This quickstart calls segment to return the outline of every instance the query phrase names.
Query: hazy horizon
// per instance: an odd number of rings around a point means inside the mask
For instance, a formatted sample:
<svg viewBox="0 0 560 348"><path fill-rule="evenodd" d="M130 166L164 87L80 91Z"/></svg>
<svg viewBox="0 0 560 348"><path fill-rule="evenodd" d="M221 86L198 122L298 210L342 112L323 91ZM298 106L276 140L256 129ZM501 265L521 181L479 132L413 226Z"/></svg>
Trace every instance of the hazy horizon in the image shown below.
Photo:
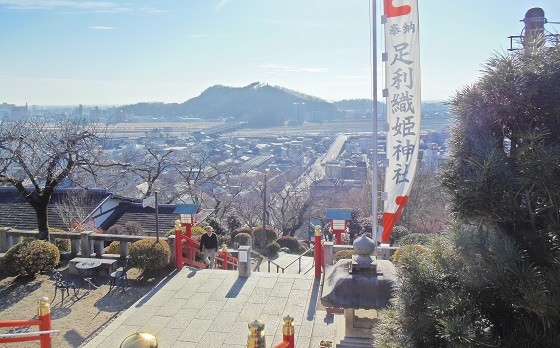
<svg viewBox="0 0 560 348"><path fill-rule="evenodd" d="M181 103L198 95L211 86L219 84L237 87L260 81L298 91L329 101L371 98L371 58L370 1L325 0L320 1L274 0L210 0L204 1L140 0L132 3L122 0L97 1L93 0L0 0L0 48L0 66L6 67L0 74L0 102L21 105L126 105L141 102ZM520 34L524 24L519 21L530 7L542 7L549 22L560 21L560 0L535 0L530 3L501 0L492 1L444 2L433 0L421 0L419 4L420 23L419 27L422 76L422 99L429 101L446 101L458 90L476 80L484 63L496 52L504 52L509 46L508 36ZM381 38L378 39L378 92L383 88ZM549 23L544 28L557 32L560 25ZM382 30L379 21L381 10L377 3L378 37Z"/></svg>

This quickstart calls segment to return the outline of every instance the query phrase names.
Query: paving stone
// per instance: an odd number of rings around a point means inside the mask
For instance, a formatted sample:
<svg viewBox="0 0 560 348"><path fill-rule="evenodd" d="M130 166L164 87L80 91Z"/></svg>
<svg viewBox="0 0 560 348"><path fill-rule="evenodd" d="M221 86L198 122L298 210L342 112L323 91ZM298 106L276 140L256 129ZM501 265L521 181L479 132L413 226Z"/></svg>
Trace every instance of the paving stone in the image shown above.
<svg viewBox="0 0 560 348"><path fill-rule="evenodd" d="M194 308L180 308L176 314L172 318L168 316L169 320L167 326L171 328L186 328L194 318L196 314L197 314L199 310Z"/></svg>
<svg viewBox="0 0 560 348"><path fill-rule="evenodd" d="M227 312L222 310L212 323L210 331L226 332L230 332L232 323L236 322L239 316L239 312Z"/></svg>
<svg viewBox="0 0 560 348"><path fill-rule="evenodd" d="M157 338L159 347L169 347L173 345L178 339L178 338L184 330L184 328L173 328L165 327L160 331L156 337Z"/></svg>
<svg viewBox="0 0 560 348"><path fill-rule="evenodd" d="M99 347L119 347L123 340L130 335L134 333L139 331L140 326L120 325L109 335L102 341Z"/></svg>
<svg viewBox="0 0 560 348"><path fill-rule="evenodd" d="M199 343L209 328L213 320L203 319L198 319L200 320L193 321L189 324L177 339L177 340L184 341L195 342Z"/></svg>
<svg viewBox="0 0 560 348"><path fill-rule="evenodd" d="M171 347L172 348L195 348L197 347L197 343L195 342L181 341L177 340Z"/></svg>
<svg viewBox="0 0 560 348"><path fill-rule="evenodd" d="M157 336L161 330L165 328L166 327L173 327L169 325L173 319L173 318L169 317L159 316L153 315L148 322L141 327L140 331L143 332L147 332Z"/></svg>
<svg viewBox="0 0 560 348"><path fill-rule="evenodd" d="M173 317L181 308L184 302L184 300L180 299L171 299L166 302L164 306L160 307L160 308L156 313L156 315Z"/></svg>
<svg viewBox="0 0 560 348"><path fill-rule="evenodd" d="M253 273L250 278L240 279L236 272L219 270L195 270L186 268L176 274L174 278L140 300L116 319L85 347L90 348L118 347L124 338L139 330L156 334L161 347L203 347L207 348L220 347L246 347L248 331L247 326L249 322L258 319L265 321L265 332L267 336L267 347L272 347L282 340L283 317L288 314L294 317L297 347L316 347L320 341L325 339L334 340L336 330L332 316L327 316L325 311L318 304L318 282L314 280L312 275Z"/></svg>
<svg viewBox="0 0 560 348"><path fill-rule="evenodd" d="M224 304L224 301L207 301L205 304L198 312L195 316L195 319L209 319L213 320L215 318L219 315Z"/></svg>

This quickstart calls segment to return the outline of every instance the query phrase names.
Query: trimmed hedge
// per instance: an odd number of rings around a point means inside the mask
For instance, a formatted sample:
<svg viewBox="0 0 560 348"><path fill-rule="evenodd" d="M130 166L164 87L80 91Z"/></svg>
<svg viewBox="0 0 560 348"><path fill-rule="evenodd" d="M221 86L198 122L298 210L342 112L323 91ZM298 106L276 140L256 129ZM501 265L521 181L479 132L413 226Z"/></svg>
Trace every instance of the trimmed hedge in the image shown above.
<svg viewBox="0 0 560 348"><path fill-rule="evenodd" d="M235 229L230 235L232 240L237 241L236 237L237 237L238 234L247 234L250 236L251 236L252 230L250 227L243 227L241 228Z"/></svg>
<svg viewBox="0 0 560 348"><path fill-rule="evenodd" d="M267 251L269 256L273 256L277 254L281 248L279 244L276 242L274 241L267 244Z"/></svg>
<svg viewBox="0 0 560 348"><path fill-rule="evenodd" d="M333 262L337 263L336 262L342 259L352 259L353 251L351 250L340 250L333 255Z"/></svg>
<svg viewBox="0 0 560 348"><path fill-rule="evenodd" d="M118 241L112 241L108 246L106 249L106 253L111 254L120 254L120 242Z"/></svg>
<svg viewBox="0 0 560 348"><path fill-rule="evenodd" d="M412 245L416 244L423 245L427 245L432 241L433 237L433 235L418 233L412 233L402 237L398 240L396 244L397 246Z"/></svg>
<svg viewBox="0 0 560 348"><path fill-rule="evenodd" d="M303 253L305 250L298 240L296 238L289 236L283 236L279 238L275 241L281 246L279 247L285 247L289 249L291 254L296 254Z"/></svg>
<svg viewBox="0 0 560 348"><path fill-rule="evenodd" d="M247 246L251 245L250 244L251 237L250 234L246 233L242 232L244 233L239 233L235 235L235 237L234 241L240 245Z"/></svg>
<svg viewBox="0 0 560 348"><path fill-rule="evenodd" d="M155 238L149 238L147 239L140 240L131 244L129 251L129 255L131 266L143 270L158 270L164 268L169 264L170 254L170 247L166 240L160 240L158 244Z"/></svg>
<svg viewBox="0 0 560 348"><path fill-rule="evenodd" d="M199 225L192 227L191 231L191 235L193 239L195 239L199 240L202 235L206 233L206 232L202 226L197 226Z"/></svg>
<svg viewBox="0 0 560 348"><path fill-rule="evenodd" d="M39 273L52 271L60 262L60 252L56 246L49 242L41 240L34 240L28 242L20 243L9 249L5 255L3 263L5 273L9 276L33 276Z"/></svg>
<svg viewBox="0 0 560 348"><path fill-rule="evenodd" d="M71 243L70 239L56 238L55 239L55 245L59 250L61 252L70 252L71 250Z"/></svg>
<svg viewBox="0 0 560 348"><path fill-rule="evenodd" d="M277 239L277 234L275 230L270 226L266 226L264 231L263 233L262 226L260 227L255 227L253 233L255 248L259 248L261 246L266 246Z"/></svg>

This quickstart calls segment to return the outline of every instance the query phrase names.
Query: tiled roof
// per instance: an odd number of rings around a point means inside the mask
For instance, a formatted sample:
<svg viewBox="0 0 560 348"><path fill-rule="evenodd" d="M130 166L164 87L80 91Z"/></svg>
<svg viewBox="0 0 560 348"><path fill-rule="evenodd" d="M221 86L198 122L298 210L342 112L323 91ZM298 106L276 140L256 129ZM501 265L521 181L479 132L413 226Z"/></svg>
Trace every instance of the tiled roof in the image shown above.
<svg viewBox="0 0 560 348"><path fill-rule="evenodd" d="M37 220L35 211L15 187L11 186L0 187L0 227L10 227L22 230L30 230L37 229ZM68 227L64 222L63 218L60 213L60 205L66 203L68 195L77 194L81 195L79 201L83 206L81 210L85 212L89 213L107 197L112 195L105 190L101 189L66 189L62 188L56 190L52 196L48 208L48 215L49 227L52 227L66 230Z"/></svg>
<svg viewBox="0 0 560 348"><path fill-rule="evenodd" d="M144 232L155 232L155 209L151 207L142 207L142 205L138 203L126 202L121 202L111 215L98 227L105 230L114 225L120 225L124 226L127 222L136 222L140 224ZM178 214L173 213L175 206L174 204L159 205L159 227L160 233L169 231L171 229L175 227L175 221L179 218Z"/></svg>

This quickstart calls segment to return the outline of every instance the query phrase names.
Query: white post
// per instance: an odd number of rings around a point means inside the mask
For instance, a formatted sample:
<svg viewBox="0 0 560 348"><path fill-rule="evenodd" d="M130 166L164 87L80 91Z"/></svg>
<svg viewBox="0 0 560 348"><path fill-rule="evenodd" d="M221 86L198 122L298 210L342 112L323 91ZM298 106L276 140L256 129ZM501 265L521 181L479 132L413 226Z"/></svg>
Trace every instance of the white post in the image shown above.
<svg viewBox="0 0 560 348"><path fill-rule="evenodd" d="M376 1L370 1L371 11L371 21L372 61L371 69L372 73L372 97L373 103L372 107L373 125L372 129L373 135L372 171L372 240L378 240L377 235L378 203L378 158L377 149L378 145L377 102L377 20Z"/></svg>

